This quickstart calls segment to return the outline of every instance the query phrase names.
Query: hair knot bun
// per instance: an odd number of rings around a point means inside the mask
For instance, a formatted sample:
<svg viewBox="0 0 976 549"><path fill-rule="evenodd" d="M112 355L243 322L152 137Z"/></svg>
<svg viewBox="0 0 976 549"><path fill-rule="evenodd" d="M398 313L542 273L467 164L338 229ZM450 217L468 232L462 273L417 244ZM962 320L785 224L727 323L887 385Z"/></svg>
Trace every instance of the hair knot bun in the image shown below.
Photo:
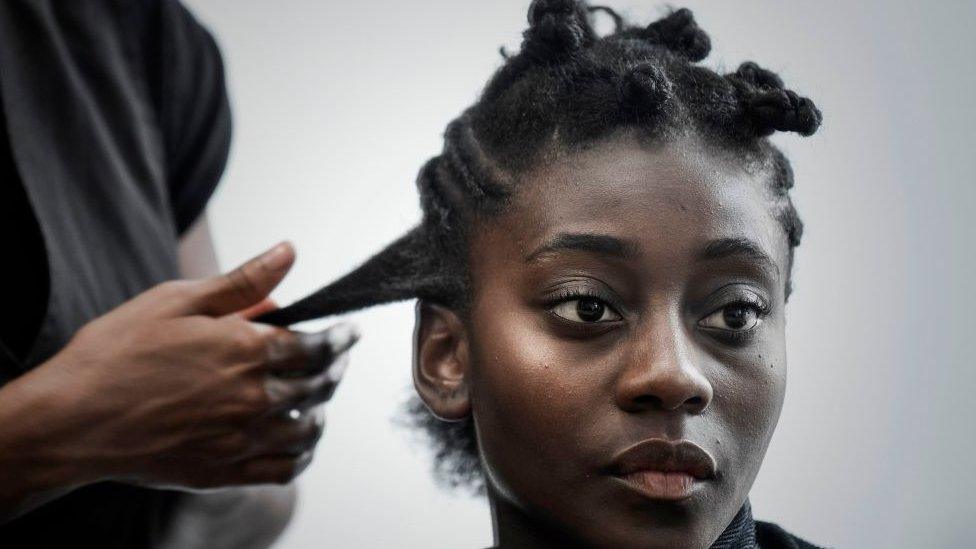
<svg viewBox="0 0 976 549"><path fill-rule="evenodd" d="M530 6L528 12L528 21L531 26L539 25L545 15L553 15L559 17L577 17L582 16L585 12L582 5L578 2L574 0L534 0Z"/></svg>
<svg viewBox="0 0 976 549"><path fill-rule="evenodd" d="M634 67L624 75L621 83L622 103L625 109L634 114L641 120L656 118L663 110L671 95L671 84L659 67L649 63L644 63Z"/></svg>
<svg viewBox="0 0 976 549"><path fill-rule="evenodd" d="M580 3L574 0L535 0L529 8L528 17L530 26L523 35L522 53L540 62L562 61L580 51L591 43L595 36L589 25L586 11Z"/></svg>
<svg viewBox="0 0 976 549"><path fill-rule="evenodd" d="M778 75L766 69L751 61L748 61L741 64L735 72L727 75L730 78L737 79L746 83L756 88L765 89L783 89L784 83Z"/></svg>
<svg viewBox="0 0 976 549"><path fill-rule="evenodd" d="M800 96L791 90L779 89L757 93L747 100L747 110L755 126L757 134L764 137L775 131L791 131L806 136L812 135L820 126L822 119L822 114L810 99Z"/></svg>
<svg viewBox="0 0 976 549"><path fill-rule="evenodd" d="M663 46L669 50L693 62L701 61L707 57L711 48L711 42L709 37L697 24L691 10L682 7L659 20L650 24L641 32L641 36L649 42Z"/></svg>

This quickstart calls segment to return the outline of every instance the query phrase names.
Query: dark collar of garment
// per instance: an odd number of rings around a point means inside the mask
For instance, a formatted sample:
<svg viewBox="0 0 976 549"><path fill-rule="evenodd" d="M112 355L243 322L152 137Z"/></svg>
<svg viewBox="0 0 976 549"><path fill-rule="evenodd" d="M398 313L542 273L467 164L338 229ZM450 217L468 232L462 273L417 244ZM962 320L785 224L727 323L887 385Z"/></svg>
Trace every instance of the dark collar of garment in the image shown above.
<svg viewBox="0 0 976 549"><path fill-rule="evenodd" d="M711 546L711 549L753 549L757 547L756 540L756 526L752 516L750 503L747 499L730 523Z"/></svg>
<svg viewBox="0 0 976 549"><path fill-rule="evenodd" d="M712 545L710 549L818 549L817 547L787 532L775 524L753 520L750 504L748 498L728 526Z"/></svg>

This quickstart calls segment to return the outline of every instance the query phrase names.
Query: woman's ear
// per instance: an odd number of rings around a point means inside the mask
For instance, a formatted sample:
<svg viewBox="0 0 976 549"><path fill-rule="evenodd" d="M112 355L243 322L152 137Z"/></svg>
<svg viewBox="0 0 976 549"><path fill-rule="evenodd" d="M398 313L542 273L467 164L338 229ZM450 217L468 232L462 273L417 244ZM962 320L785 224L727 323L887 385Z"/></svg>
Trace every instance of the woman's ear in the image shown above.
<svg viewBox="0 0 976 549"><path fill-rule="evenodd" d="M456 311L418 299L416 307L416 320L414 336L414 349L413 372L414 384L420 396L432 413L440 419L450 421L462 420L470 414L469 381L470 377L467 332L463 323Z"/></svg>

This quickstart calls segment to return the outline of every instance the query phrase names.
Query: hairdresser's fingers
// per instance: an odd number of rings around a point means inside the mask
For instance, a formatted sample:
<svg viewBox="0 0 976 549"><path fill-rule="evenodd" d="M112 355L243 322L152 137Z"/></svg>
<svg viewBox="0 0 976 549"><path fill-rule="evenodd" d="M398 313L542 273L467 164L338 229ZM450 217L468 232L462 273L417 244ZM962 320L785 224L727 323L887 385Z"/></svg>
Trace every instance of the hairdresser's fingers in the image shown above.
<svg viewBox="0 0 976 549"><path fill-rule="evenodd" d="M327 401L332 397L346 369L349 358L348 353L343 353L334 360L332 367L315 375L303 377L291 378L270 377L266 383L266 390L271 402L271 409L275 411L295 409L305 409Z"/></svg>
<svg viewBox="0 0 976 549"><path fill-rule="evenodd" d="M303 377L317 374L330 367L336 357L343 353L359 340L359 333L355 325L348 323L340 323L319 332L310 333L296 332L252 322L252 326L259 327L263 330L272 330L276 334L269 356L269 369L272 374L282 377Z"/></svg>
<svg viewBox="0 0 976 549"><path fill-rule="evenodd" d="M293 409L286 412L264 417L252 423L248 428L248 433L251 443L247 452L243 457L247 458L265 455L290 454L300 454L314 447L320 438L324 428L324 411L320 409L302 410Z"/></svg>
<svg viewBox="0 0 976 549"><path fill-rule="evenodd" d="M356 325L346 322L342 322L321 331L312 333L299 333L299 338L305 354L308 358L308 368L311 373L317 373L327 369L334 368L333 363L335 359L344 353L359 341L361 335Z"/></svg>
<svg viewBox="0 0 976 549"><path fill-rule="evenodd" d="M287 484L304 471L311 462L314 454L314 450L309 450L299 455L288 454L258 457L243 461L233 468L235 472L235 483L248 484Z"/></svg>
<svg viewBox="0 0 976 549"><path fill-rule="evenodd" d="M246 320L250 320L263 314L279 308L276 302L269 297L267 297L256 304L234 313L233 314L238 317Z"/></svg>
<svg viewBox="0 0 976 549"><path fill-rule="evenodd" d="M223 316L240 311L259 303L281 282L295 261L295 252L290 243L283 242L227 273L201 282L200 291L195 292L187 304L184 314L203 314L213 316Z"/></svg>
<svg viewBox="0 0 976 549"><path fill-rule="evenodd" d="M342 379L350 361L349 353L343 353L336 358L333 364L326 373L328 381L318 386L308 387L306 393L297 404L296 407L303 410L316 407L328 401L333 397L338 386Z"/></svg>
<svg viewBox="0 0 976 549"><path fill-rule="evenodd" d="M270 376L291 377L300 377L306 374L310 368L309 356L303 344L299 333L258 323L250 323L251 326L260 331L270 334L267 340L267 349L265 354L267 371Z"/></svg>

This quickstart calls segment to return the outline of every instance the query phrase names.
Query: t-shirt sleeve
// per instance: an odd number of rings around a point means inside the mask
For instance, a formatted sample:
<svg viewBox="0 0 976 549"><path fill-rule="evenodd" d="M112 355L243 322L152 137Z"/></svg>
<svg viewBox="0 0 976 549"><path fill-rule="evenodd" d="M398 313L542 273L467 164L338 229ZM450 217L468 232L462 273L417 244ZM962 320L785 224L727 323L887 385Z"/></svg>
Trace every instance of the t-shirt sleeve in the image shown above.
<svg viewBox="0 0 976 549"><path fill-rule="evenodd" d="M149 50L147 74L164 141L166 178L177 232L181 235L199 217L216 188L225 168L231 141L231 115L226 88L223 63L220 51L213 37L178 0L160 0L154 3L148 24L155 39Z"/></svg>

